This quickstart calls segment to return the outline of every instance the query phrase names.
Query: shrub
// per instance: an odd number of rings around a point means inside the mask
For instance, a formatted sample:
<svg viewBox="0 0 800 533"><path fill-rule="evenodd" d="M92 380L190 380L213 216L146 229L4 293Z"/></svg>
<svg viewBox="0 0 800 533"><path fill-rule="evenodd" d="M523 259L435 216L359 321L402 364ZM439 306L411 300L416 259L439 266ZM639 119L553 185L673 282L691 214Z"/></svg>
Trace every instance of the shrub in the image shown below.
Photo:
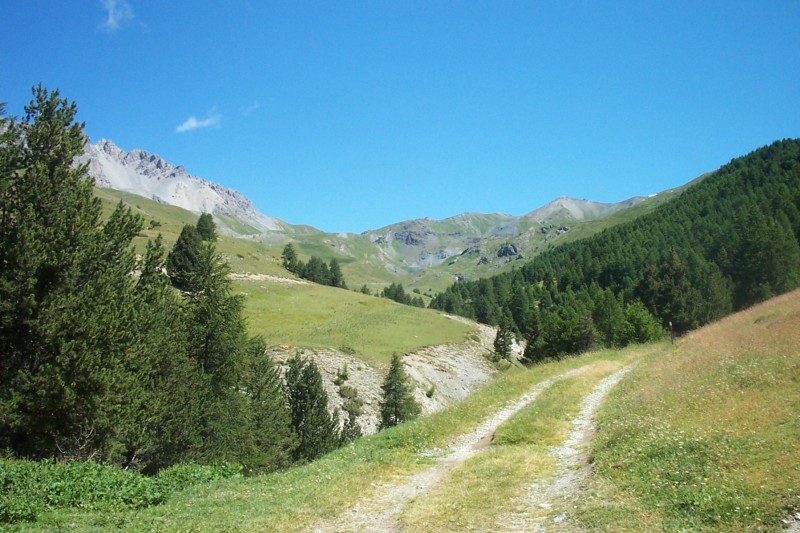
<svg viewBox="0 0 800 533"><path fill-rule="evenodd" d="M349 378L348 369L346 363L342 369L337 369L337 376L334 381L334 385L340 386Z"/></svg>
<svg viewBox="0 0 800 533"><path fill-rule="evenodd" d="M241 475L241 466L229 463L213 465L180 464L167 469L156 476L150 477L114 466L90 462L56 462L52 460L34 461L6 459L0 459L0 524L35 520L39 514L58 509L71 508L114 511L129 509L139 509L163 503L174 493L194 485Z"/></svg>

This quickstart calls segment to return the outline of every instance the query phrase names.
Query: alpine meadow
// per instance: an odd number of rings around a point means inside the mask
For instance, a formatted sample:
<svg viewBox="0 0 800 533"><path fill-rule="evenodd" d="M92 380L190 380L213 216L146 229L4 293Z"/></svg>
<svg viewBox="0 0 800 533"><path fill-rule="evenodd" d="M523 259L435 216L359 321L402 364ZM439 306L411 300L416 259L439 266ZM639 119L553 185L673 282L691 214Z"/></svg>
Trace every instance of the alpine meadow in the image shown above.
<svg viewBox="0 0 800 533"><path fill-rule="evenodd" d="M564 197L522 216L464 213L445 220L415 219L356 234L295 225L262 214L244 195L188 174L186 170L142 150L126 152L107 140L91 144L75 103L39 83L19 115L0 105L0 529L4 531L800 531L800 139L775 140L679 187L613 204Z"/></svg>

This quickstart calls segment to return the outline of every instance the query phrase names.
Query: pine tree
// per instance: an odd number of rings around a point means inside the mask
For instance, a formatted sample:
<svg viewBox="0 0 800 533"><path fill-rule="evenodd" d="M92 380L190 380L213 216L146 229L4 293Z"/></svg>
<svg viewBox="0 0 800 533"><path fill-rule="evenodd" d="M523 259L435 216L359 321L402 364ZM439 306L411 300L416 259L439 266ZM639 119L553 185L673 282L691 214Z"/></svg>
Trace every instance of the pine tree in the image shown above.
<svg viewBox="0 0 800 533"><path fill-rule="evenodd" d="M496 355L503 359L509 359L513 343L513 334L509 328L510 319L505 316L503 316L497 329L493 345Z"/></svg>
<svg viewBox="0 0 800 533"><path fill-rule="evenodd" d="M243 295L233 293L232 285L228 277L230 270L228 265L212 244L206 243L200 247L197 260L197 269L194 275L197 291L188 295L186 305L189 333L189 353L199 364L205 374L212 376L215 387L228 388L235 386L244 360L243 354L246 338L246 328L243 313Z"/></svg>
<svg viewBox="0 0 800 533"><path fill-rule="evenodd" d="M594 305L592 314L592 318L602 339L604 344L609 347L620 347L625 345L623 335L625 320L624 308L621 296L617 296L609 289L597 292L594 298Z"/></svg>
<svg viewBox="0 0 800 533"><path fill-rule="evenodd" d="M324 285L330 285L330 274L328 266L323 260L313 255L305 266L302 277L312 282Z"/></svg>
<svg viewBox="0 0 800 533"><path fill-rule="evenodd" d="M341 445L345 445L356 440L363 435L361 426L357 423L357 415L353 412L347 412L347 417L340 433L340 441Z"/></svg>
<svg viewBox="0 0 800 533"><path fill-rule="evenodd" d="M284 268L290 272L294 273L299 275L298 268L298 258L294 246L290 243L285 245L281 256L282 258L282 264Z"/></svg>
<svg viewBox="0 0 800 533"><path fill-rule="evenodd" d="M539 362L544 359L543 352L540 341L541 337L541 326L540 315L538 309L534 308L530 315L530 318L526 328L527 335L525 348L523 354L522 361L526 364L530 365Z"/></svg>
<svg viewBox="0 0 800 533"><path fill-rule="evenodd" d="M348 289L346 284L339 264L337 260L334 258L330 260L329 273L329 284L334 287Z"/></svg>
<svg viewBox="0 0 800 533"><path fill-rule="evenodd" d="M186 295L185 310L189 357L198 363L201 379L194 394L198 399L201 410L197 424L200 428L201 439L188 458L199 461L239 460L252 446L252 434L248 433L246 397L239 391L240 376L244 370L247 337L243 312L243 296L233 294L231 283L228 278L229 268L211 243L204 243L199 250L197 268L193 280L197 291Z"/></svg>
<svg viewBox="0 0 800 533"><path fill-rule="evenodd" d="M216 226L210 213L202 213L199 218L196 224L196 228L202 240L210 242L215 242L217 239Z"/></svg>
<svg viewBox="0 0 800 533"><path fill-rule="evenodd" d="M246 367L242 384L250 401L250 415L251 431L254 437L253 448L244 459L251 471L266 472L286 467L290 464L293 450L297 445L297 438L294 433L291 422L291 414L286 401L278 368L266 352L266 344L262 338L254 337L248 341Z"/></svg>
<svg viewBox="0 0 800 533"><path fill-rule="evenodd" d="M173 285L180 290L191 292L198 290L199 286L196 279L199 260L199 255L202 243L201 236L195 227L185 224L167 259L167 271Z"/></svg>
<svg viewBox="0 0 800 533"><path fill-rule="evenodd" d="M298 445L293 454L294 461L311 461L335 449L340 442L336 423L328 411L328 398L323 386L322 379L319 369L313 361L302 359L298 354L288 361L288 368L285 374L285 389L291 415L292 426L298 438Z"/></svg>
<svg viewBox="0 0 800 533"><path fill-rule="evenodd" d="M200 416L195 390L203 378L196 364L188 355L188 341L185 332L185 318L179 299L164 271L166 254L160 235L149 243L139 268L141 274L136 284L137 314L130 326L137 334L136 340L128 351L126 361L135 383L128 385L130 392L125 398L124 420L118 422L119 433L118 439L126 454L124 465L151 473L185 459L191 448L196 447L200 439L198 420Z"/></svg>
<svg viewBox="0 0 800 533"><path fill-rule="evenodd" d="M120 402L114 395L120 383L130 382L124 374L124 361L135 336L129 326L136 309L133 299L135 260L131 243L143 223L120 203L106 223L101 222L101 203L93 194L93 184L86 174L86 165L73 166L73 159L84 150L83 124L73 122L78 107L41 87L35 87L24 121L5 120L0 148L0 332L0 444L28 456L90 457L105 454L114 435L115 414Z"/></svg>
<svg viewBox="0 0 800 533"><path fill-rule="evenodd" d="M395 353L392 357L390 367L382 386L383 397L380 403L380 411L381 419L380 428L384 429L417 417L422 409L413 396L413 392L408 375L404 371L402 362L399 355Z"/></svg>

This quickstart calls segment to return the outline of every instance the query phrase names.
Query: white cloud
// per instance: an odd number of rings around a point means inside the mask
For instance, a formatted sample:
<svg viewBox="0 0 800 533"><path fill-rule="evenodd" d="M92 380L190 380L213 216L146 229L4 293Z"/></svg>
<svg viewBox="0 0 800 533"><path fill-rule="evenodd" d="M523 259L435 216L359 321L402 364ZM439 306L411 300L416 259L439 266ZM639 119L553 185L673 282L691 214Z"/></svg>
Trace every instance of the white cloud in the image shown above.
<svg viewBox="0 0 800 533"><path fill-rule="evenodd" d="M130 22L134 19L133 9L127 0L101 0L102 5L107 15L106 19L101 25L104 30L111 32L116 31L124 24Z"/></svg>
<svg viewBox="0 0 800 533"><path fill-rule="evenodd" d="M211 127L218 127L221 125L222 115L217 112L216 108L212 108L203 119L198 119L194 116L191 116L176 128L176 133L181 133L197 129Z"/></svg>
<svg viewBox="0 0 800 533"><path fill-rule="evenodd" d="M260 108L261 106L260 102L256 101L250 105L246 107L240 109L241 114L244 116L248 116Z"/></svg>

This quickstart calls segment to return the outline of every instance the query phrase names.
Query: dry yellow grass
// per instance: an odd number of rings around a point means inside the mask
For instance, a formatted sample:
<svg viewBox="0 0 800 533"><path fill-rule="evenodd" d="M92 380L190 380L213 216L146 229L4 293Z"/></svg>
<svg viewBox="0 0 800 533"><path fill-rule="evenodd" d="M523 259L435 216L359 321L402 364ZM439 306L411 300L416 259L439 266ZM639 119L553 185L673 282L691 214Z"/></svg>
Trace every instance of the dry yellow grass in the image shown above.
<svg viewBox="0 0 800 533"><path fill-rule="evenodd" d="M647 522L649 530L697 529L715 531L762 530L780 529L785 514L800 509L800 311L800 292L790 293L696 331L652 357L616 393L602 415L596 453L597 477L591 499L585 501L581 512L582 526L601 529L638 529Z"/></svg>

